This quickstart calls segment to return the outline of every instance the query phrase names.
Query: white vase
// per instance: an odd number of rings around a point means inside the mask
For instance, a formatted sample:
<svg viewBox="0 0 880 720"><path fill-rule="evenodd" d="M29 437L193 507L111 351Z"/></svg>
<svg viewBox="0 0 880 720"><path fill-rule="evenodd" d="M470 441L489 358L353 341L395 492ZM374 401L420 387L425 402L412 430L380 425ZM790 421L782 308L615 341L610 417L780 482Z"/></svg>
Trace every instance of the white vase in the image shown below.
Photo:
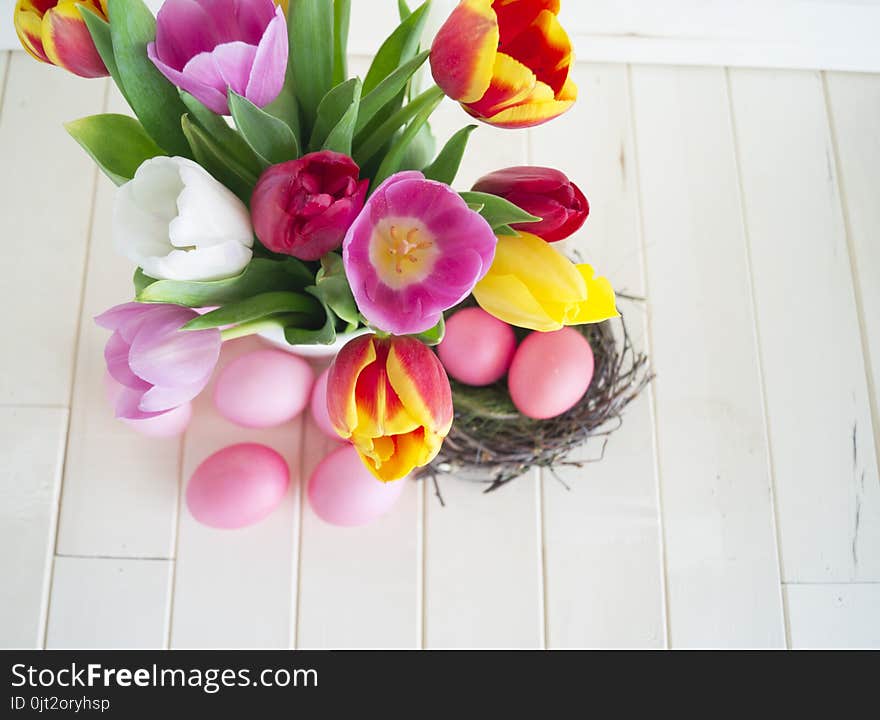
<svg viewBox="0 0 880 720"><path fill-rule="evenodd" d="M318 344L298 345L293 345L287 342L282 328L273 328L259 333L259 336L274 346L278 348L305 358L324 360L334 358L342 348L351 340L371 332L368 328L363 328L353 332L339 334L334 343L327 345Z"/></svg>

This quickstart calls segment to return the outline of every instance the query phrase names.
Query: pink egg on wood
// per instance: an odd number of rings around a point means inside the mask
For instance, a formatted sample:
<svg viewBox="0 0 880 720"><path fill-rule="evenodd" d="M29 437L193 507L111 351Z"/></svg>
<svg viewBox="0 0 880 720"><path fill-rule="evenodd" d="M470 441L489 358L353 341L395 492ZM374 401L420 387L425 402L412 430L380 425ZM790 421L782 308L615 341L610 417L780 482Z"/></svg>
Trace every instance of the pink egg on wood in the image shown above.
<svg viewBox="0 0 880 720"><path fill-rule="evenodd" d="M468 308L455 313L447 322L445 335L437 350L442 363L451 377L465 384L473 386L485 386L497 382L508 372L516 349L516 338L512 327L479 308Z"/></svg>
<svg viewBox="0 0 880 720"><path fill-rule="evenodd" d="M318 516L331 525L350 527L367 525L387 512L398 500L404 489L404 480L391 483L384 483L375 478L363 464L354 446L344 445L331 453L315 468L309 481L307 494L311 507Z"/></svg>
<svg viewBox="0 0 880 720"><path fill-rule="evenodd" d="M278 350L265 349L249 353L234 360L223 369L216 380L213 396L215 405L220 413L230 421L247 428L270 428L287 422L298 416L308 404L314 380L314 372L306 361L294 355Z"/></svg>
<svg viewBox="0 0 880 720"><path fill-rule="evenodd" d="M329 372L329 367L319 375L313 386L310 404L310 409L311 415L317 427L326 435L335 440L341 441L342 439L336 432L330 419L327 406L327 384Z"/></svg>
<svg viewBox="0 0 880 720"><path fill-rule="evenodd" d="M197 521L207 526L220 529L238 529L258 523L267 517L278 507L285 495L290 482L288 466L280 454L268 447L257 444L239 444L222 449L203 461L193 474L186 490L186 501L188 509Z"/></svg>
<svg viewBox="0 0 880 720"><path fill-rule="evenodd" d="M564 328L558 331L547 333L533 332L522 342L516 352L508 376L508 387L512 401L520 412L533 419L547 419L559 416L574 407L585 395L593 378L594 368L594 356L590 344L582 334L571 328Z"/></svg>

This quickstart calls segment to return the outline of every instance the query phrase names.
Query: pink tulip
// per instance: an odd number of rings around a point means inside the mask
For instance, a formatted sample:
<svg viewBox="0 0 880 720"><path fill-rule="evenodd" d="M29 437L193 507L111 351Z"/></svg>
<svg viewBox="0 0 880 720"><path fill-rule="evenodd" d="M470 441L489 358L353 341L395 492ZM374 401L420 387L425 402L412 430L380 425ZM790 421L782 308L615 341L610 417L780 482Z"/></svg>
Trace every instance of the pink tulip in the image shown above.
<svg viewBox="0 0 880 720"><path fill-rule="evenodd" d="M560 241L569 237L582 227L590 213L590 206L582 191L563 173L552 168L524 166L499 170L482 177L474 186L473 190L503 197L532 215L542 218L541 222L513 225L514 229L528 232L550 242Z"/></svg>
<svg viewBox="0 0 880 720"><path fill-rule="evenodd" d="M245 97L260 108L277 98L283 86L288 58L288 38L286 21L282 9L271 0L167 0L158 12L156 40L148 45L147 52L154 65L176 86L188 92L217 114L229 114L227 99L229 89Z"/></svg>
<svg viewBox="0 0 880 720"><path fill-rule="evenodd" d="M359 180L359 167L349 156L331 151L320 151L270 167L262 174L253 193L251 202L252 220L257 237L270 250L308 261L318 260L325 254L340 247L348 229L363 208L370 180Z"/></svg>
<svg viewBox="0 0 880 720"><path fill-rule="evenodd" d="M198 396L209 381L219 357L221 339L219 330L180 331L181 327L199 315L194 310L167 304L146 304L133 302L116 306L95 318L96 324L114 332L104 350L109 374L123 387L116 399L116 416L123 419L140 420L155 417L174 410Z"/></svg>

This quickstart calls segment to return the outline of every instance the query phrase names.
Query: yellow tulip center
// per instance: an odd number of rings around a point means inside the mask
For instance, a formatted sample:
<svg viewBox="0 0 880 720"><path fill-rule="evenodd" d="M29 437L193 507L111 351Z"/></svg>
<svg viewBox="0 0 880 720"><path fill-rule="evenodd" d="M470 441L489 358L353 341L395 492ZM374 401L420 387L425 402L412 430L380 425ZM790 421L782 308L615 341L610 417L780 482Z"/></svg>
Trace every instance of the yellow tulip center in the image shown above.
<svg viewBox="0 0 880 720"><path fill-rule="evenodd" d="M396 290L421 282L430 274L439 255L434 237L416 218L382 220L375 228L370 246L370 259L382 282L389 287Z"/></svg>

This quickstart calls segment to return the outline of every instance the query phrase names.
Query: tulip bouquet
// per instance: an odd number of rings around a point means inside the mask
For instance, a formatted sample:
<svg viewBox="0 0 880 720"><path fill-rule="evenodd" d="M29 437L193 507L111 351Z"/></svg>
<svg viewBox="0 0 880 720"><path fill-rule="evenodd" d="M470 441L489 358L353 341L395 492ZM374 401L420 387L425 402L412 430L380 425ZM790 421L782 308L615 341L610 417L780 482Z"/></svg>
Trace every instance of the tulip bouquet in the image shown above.
<svg viewBox="0 0 880 720"><path fill-rule="evenodd" d="M470 191L452 189L474 125L463 127L436 154L428 120L445 96L457 102L470 117L498 128L523 129L552 120L573 106L578 92L570 76L572 46L558 19L560 0L462 0L426 49L421 47L429 2L413 10L399 0L400 24L381 45L365 77L349 77L346 64L350 0L166 0L155 18L141 0L17 0L15 25L24 48L37 59L89 78L111 75L134 115L101 114L69 122L67 130L118 187L113 214L114 245L135 265L134 299L98 316L98 324L112 331L105 352L109 373L119 386L114 405L118 418L141 421L173 412L206 388L224 341L256 333L279 332L291 346L346 342L330 368L326 407L336 433L353 444L367 468L381 481L395 481L434 461L454 422L453 394L444 364L432 348L444 339L444 320L462 306L477 305L496 322L523 335L599 323L618 315L611 285L588 265L575 264L552 245L580 229L590 210L584 194L560 172L545 168L508 168L483 177ZM413 77L427 63L435 82L420 91Z"/></svg>

